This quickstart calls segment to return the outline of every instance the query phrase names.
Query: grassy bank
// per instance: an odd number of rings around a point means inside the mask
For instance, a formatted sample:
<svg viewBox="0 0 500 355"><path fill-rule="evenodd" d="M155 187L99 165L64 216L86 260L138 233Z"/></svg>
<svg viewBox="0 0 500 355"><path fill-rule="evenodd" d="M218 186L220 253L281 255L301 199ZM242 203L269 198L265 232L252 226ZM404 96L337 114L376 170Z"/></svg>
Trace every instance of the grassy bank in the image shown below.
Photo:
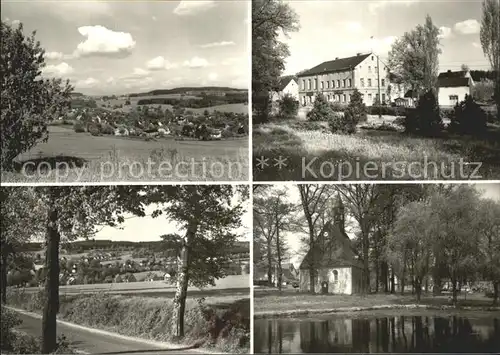
<svg viewBox="0 0 500 355"><path fill-rule="evenodd" d="M417 308L446 309L452 307L448 295L436 296L428 295L424 295L418 304L414 295L381 294L365 295L314 295L292 291L285 291L281 293L277 291L255 291L254 296L254 313L255 317L270 317L293 316L312 314L343 312L351 312L369 310L400 308ZM465 297L461 296L458 303L457 308L462 309L471 309L492 310L499 311L500 307L491 307L492 299L484 297L483 295L469 295Z"/></svg>
<svg viewBox="0 0 500 355"><path fill-rule="evenodd" d="M471 137L456 136L445 134L441 137L433 138L413 137L397 131L373 129L359 130L355 135L330 134L326 123L296 121L292 120L253 126L253 167L255 180L263 181L272 180L306 180L310 181L347 180L367 180L464 179L471 178L476 166L463 164L463 173L460 172L460 162L482 162L481 166L477 174L483 179L500 176L500 139L478 139ZM286 166L280 169L273 164L279 156L286 158ZM261 157L268 158L269 165L263 168L256 165Z"/></svg>
<svg viewBox="0 0 500 355"><path fill-rule="evenodd" d="M103 293L97 293L88 295L62 295L60 299L60 305L58 317L63 320L77 324L114 332L124 335L138 337L157 341L199 346L232 353L244 353L249 351L250 331L249 325L250 309L250 303L248 299L240 299L229 303L217 298L212 298L194 300L190 298L187 302L185 317L185 338L177 339L170 333L173 326L173 306L171 298L160 298L133 296L111 295ZM8 297L8 305L37 313L41 313L44 303L43 293L27 293L16 290L9 290Z"/></svg>

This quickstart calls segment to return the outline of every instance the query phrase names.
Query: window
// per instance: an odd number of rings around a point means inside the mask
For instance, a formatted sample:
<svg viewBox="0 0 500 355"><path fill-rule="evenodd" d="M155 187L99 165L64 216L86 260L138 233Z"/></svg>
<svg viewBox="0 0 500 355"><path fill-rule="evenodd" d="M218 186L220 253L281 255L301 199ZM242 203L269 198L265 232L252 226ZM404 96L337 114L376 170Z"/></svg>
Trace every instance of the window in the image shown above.
<svg viewBox="0 0 500 355"><path fill-rule="evenodd" d="M346 79L343 79L343 86L345 89L346 85Z"/></svg>
<svg viewBox="0 0 500 355"><path fill-rule="evenodd" d="M352 87L352 80L350 79L348 79L348 87Z"/></svg>
<svg viewBox="0 0 500 355"><path fill-rule="evenodd" d="M324 89L324 81L321 81L321 89Z"/></svg>
<svg viewBox="0 0 500 355"><path fill-rule="evenodd" d="M318 81L315 77L314 82L314 89L317 90L318 88Z"/></svg>
<svg viewBox="0 0 500 355"><path fill-rule="evenodd" d="M304 96L302 98L303 100L302 101L304 107L306 104L306 97Z"/></svg>
<svg viewBox="0 0 500 355"><path fill-rule="evenodd" d="M348 97L349 102L352 101L352 94L349 94L349 99Z"/></svg>
<svg viewBox="0 0 500 355"><path fill-rule="evenodd" d="M340 80L337 80L337 87L341 87Z"/></svg>
<svg viewBox="0 0 500 355"><path fill-rule="evenodd" d="M372 94L368 94L368 103L370 103L371 105L372 101Z"/></svg>
<svg viewBox="0 0 500 355"><path fill-rule="evenodd" d="M326 82L327 88L328 90L330 87L330 81L328 81Z"/></svg>
<svg viewBox="0 0 500 355"><path fill-rule="evenodd" d="M340 96L338 95L336 95L336 101L339 102L340 100Z"/></svg>
<svg viewBox="0 0 500 355"><path fill-rule="evenodd" d="M311 79L308 79L308 90L311 90Z"/></svg>
<svg viewBox="0 0 500 355"><path fill-rule="evenodd" d="M360 78L360 86L363 87L364 87L364 78Z"/></svg>
<svg viewBox="0 0 500 355"><path fill-rule="evenodd" d="M368 72L372 73L371 72L371 66L368 66Z"/></svg>
<svg viewBox="0 0 500 355"><path fill-rule="evenodd" d="M337 270L333 270L333 276L334 282L338 282L338 272Z"/></svg>
<svg viewBox="0 0 500 355"><path fill-rule="evenodd" d="M372 82L371 79L368 79L368 87L371 87L372 86Z"/></svg>
<svg viewBox="0 0 500 355"><path fill-rule="evenodd" d="M335 80L332 80L332 88L335 88Z"/></svg>
<svg viewBox="0 0 500 355"><path fill-rule="evenodd" d="M384 93L382 93L382 103L385 104L386 98L386 94Z"/></svg>
<svg viewBox="0 0 500 355"><path fill-rule="evenodd" d="M302 90L306 90L306 81L304 80L302 80Z"/></svg>
<svg viewBox="0 0 500 355"><path fill-rule="evenodd" d="M342 102L344 102L345 104L346 100L346 94L343 94Z"/></svg>
<svg viewBox="0 0 500 355"><path fill-rule="evenodd" d="M449 96L450 104L452 105L456 105L458 102L458 95L451 95Z"/></svg>
<svg viewBox="0 0 500 355"><path fill-rule="evenodd" d="M374 56L371 56L371 60L374 61Z"/></svg>
<svg viewBox="0 0 500 355"><path fill-rule="evenodd" d="M384 87L385 85L385 79L381 79L381 86Z"/></svg>

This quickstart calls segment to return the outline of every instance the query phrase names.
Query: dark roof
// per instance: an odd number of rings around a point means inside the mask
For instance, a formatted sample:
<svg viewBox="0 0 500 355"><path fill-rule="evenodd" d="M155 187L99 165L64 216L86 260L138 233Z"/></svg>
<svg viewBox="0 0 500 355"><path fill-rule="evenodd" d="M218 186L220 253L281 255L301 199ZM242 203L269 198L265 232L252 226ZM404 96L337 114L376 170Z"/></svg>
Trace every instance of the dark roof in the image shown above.
<svg viewBox="0 0 500 355"><path fill-rule="evenodd" d="M470 83L470 79L469 78L459 77L441 77L443 78L438 78L438 87L469 87Z"/></svg>
<svg viewBox="0 0 500 355"><path fill-rule="evenodd" d="M290 75L288 76L284 76L280 78L280 79L278 90L279 88L278 92L279 91L285 90L283 89L289 84L291 80L296 80L296 78L294 75Z"/></svg>
<svg viewBox="0 0 500 355"><path fill-rule="evenodd" d="M301 264L299 269L308 269L312 263L316 268L327 267L346 267L351 266L361 268L363 267L356 251L353 247L351 241L345 232L336 224L329 222L325 229L329 235L328 240L321 245L321 243L316 243L312 249L308 251Z"/></svg>
<svg viewBox="0 0 500 355"><path fill-rule="evenodd" d="M448 72L443 72L439 73L438 78L438 79L447 78L464 78L464 72L462 71L446 71Z"/></svg>
<svg viewBox="0 0 500 355"><path fill-rule="evenodd" d="M324 62L298 75L299 77L308 76L326 73L348 70L354 68L371 55L373 55L370 53L366 54L362 54L350 57L333 60Z"/></svg>

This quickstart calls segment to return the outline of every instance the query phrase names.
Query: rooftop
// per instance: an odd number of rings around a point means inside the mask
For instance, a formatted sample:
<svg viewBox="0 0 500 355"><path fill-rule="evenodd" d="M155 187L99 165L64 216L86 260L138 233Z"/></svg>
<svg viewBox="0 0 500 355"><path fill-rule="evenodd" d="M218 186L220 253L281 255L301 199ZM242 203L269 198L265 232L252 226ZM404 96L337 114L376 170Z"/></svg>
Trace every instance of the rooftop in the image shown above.
<svg viewBox="0 0 500 355"><path fill-rule="evenodd" d="M344 58L336 58L335 60L329 61L324 62L298 75L299 77L308 76L326 73L336 72L350 70L358 65L373 53L363 54L360 53L355 56Z"/></svg>

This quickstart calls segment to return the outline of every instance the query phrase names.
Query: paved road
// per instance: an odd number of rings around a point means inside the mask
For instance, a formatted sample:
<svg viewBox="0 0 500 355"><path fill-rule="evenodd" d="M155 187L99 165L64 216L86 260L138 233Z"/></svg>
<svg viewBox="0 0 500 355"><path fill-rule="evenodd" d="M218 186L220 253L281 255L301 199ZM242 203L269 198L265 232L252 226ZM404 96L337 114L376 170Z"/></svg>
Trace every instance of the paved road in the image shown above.
<svg viewBox="0 0 500 355"><path fill-rule="evenodd" d="M76 348L79 352L89 354L146 354L150 355L157 354L200 354L199 350L191 350L187 348L181 349L167 349L166 346L158 346L152 342L138 340L116 334L94 330L87 328L65 324L58 322L57 329L58 336L64 334L67 339L70 343L72 348ZM34 336L38 337L41 333L41 317L24 313L17 313L22 322L18 329Z"/></svg>

